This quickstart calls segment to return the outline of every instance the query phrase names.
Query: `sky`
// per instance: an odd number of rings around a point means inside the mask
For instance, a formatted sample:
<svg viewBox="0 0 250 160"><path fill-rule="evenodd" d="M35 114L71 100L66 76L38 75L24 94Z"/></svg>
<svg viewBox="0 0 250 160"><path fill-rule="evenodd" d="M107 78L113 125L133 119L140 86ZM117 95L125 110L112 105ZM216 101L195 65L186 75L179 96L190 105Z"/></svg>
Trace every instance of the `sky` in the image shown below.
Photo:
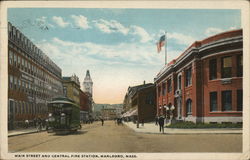
<svg viewBox="0 0 250 160"><path fill-rule="evenodd" d="M154 79L159 71L165 66L165 48L158 54L156 44L161 36L166 32L167 40L166 50L167 54L167 62L169 62L177 57L195 41L204 39L210 36L227 31L241 28L241 14L240 10L232 9L151 9L130 9L84 8L11 8L8 11L8 21L12 23L16 27L39 48L55 62L62 70L62 76L69 76L76 74L79 78L82 85L87 70L89 70L93 83L93 96L95 103L104 103L111 104L122 103L125 95L129 86L133 86L143 84L143 80L147 83L154 83Z"/></svg>

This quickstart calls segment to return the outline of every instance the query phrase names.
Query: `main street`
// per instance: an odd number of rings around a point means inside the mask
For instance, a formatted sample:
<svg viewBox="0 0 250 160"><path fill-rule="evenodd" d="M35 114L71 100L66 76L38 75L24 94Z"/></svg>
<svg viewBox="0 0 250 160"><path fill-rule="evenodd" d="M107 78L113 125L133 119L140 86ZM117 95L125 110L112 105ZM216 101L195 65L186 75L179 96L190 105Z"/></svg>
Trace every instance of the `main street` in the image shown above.
<svg viewBox="0 0 250 160"><path fill-rule="evenodd" d="M242 134L205 134L183 135L152 134L136 133L125 125L121 126L116 125L113 121L105 121L104 126L101 125L101 122L95 122L92 124L84 124L81 130L73 134L65 135L60 135L48 134L47 132L43 132L9 137L9 152L241 152L242 148Z"/></svg>

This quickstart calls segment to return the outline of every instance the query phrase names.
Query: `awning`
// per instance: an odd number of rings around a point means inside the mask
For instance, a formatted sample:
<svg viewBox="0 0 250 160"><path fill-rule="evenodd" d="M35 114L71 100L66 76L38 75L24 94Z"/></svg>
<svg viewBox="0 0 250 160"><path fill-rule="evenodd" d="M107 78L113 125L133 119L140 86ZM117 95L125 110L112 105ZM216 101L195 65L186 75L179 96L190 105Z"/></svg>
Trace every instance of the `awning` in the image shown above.
<svg viewBox="0 0 250 160"><path fill-rule="evenodd" d="M136 109L132 111L131 111L128 116L131 117L129 116L134 116L138 115L137 109Z"/></svg>
<svg viewBox="0 0 250 160"><path fill-rule="evenodd" d="M137 109L132 109L134 110L130 110L123 114L122 117L128 117L138 115Z"/></svg>

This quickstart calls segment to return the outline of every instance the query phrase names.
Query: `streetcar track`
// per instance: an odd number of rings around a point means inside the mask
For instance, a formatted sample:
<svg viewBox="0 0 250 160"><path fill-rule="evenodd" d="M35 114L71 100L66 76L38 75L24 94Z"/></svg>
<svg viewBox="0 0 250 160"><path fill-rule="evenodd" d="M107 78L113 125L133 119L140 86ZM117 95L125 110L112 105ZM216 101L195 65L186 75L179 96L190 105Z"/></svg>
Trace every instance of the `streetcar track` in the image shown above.
<svg viewBox="0 0 250 160"><path fill-rule="evenodd" d="M27 149L33 148L40 145L44 144L48 142L51 142L58 139L63 138L61 137L55 137L55 138L47 140L38 144L36 144L26 147L19 149L15 151L12 152L18 152L23 151Z"/></svg>

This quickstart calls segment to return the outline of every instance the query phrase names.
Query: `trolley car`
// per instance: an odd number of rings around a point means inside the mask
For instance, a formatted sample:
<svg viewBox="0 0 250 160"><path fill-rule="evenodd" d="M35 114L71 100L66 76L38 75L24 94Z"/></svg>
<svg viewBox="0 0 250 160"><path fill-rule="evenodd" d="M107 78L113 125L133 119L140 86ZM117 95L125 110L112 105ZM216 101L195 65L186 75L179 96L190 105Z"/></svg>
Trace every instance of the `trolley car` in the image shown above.
<svg viewBox="0 0 250 160"><path fill-rule="evenodd" d="M59 97L52 99L53 100L49 103L48 104L49 113L48 120L48 133L55 132L53 133L60 134L65 134L69 133L73 131L76 131L81 128L80 119L80 111L79 107L75 102L68 98L64 97Z"/></svg>

